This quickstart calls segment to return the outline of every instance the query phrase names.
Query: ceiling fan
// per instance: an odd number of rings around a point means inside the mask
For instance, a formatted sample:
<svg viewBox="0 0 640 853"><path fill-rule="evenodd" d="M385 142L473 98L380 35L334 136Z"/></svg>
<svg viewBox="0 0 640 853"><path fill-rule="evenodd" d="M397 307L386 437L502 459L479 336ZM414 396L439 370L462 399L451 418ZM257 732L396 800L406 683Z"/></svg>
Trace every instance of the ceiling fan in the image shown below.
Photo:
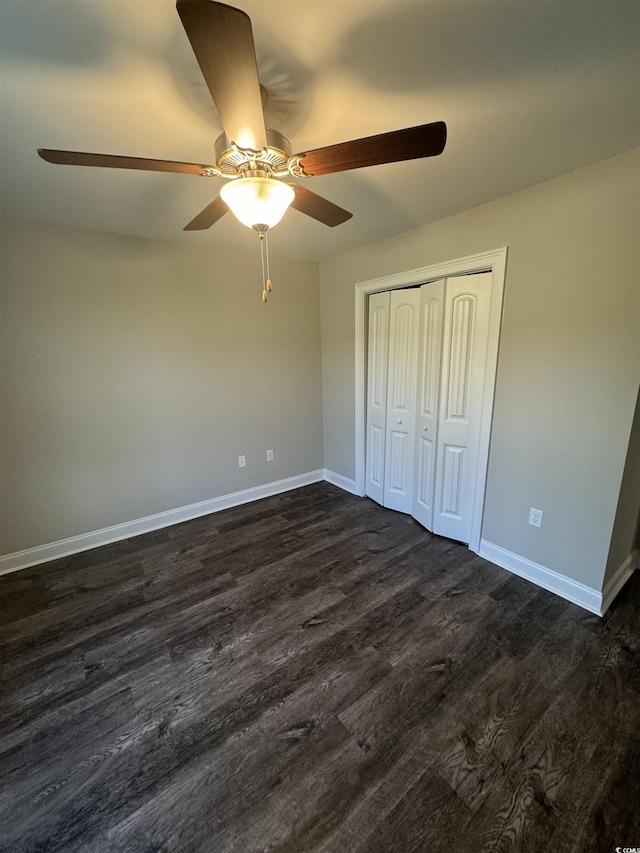
<svg viewBox="0 0 640 853"><path fill-rule="evenodd" d="M352 217L351 213L288 178L305 178L375 165L438 155L445 149L447 125L440 121L363 138L295 154L289 141L278 131L266 128L250 18L243 11L213 0L177 0L177 10L225 130L215 143L215 165L38 148L39 156L51 163L180 173L228 179L218 196L183 228L188 231L208 229L230 209L242 223L256 230L261 240L264 278L263 301L271 287L268 271L268 247L265 257L266 231L281 219L289 206L333 228Z"/></svg>

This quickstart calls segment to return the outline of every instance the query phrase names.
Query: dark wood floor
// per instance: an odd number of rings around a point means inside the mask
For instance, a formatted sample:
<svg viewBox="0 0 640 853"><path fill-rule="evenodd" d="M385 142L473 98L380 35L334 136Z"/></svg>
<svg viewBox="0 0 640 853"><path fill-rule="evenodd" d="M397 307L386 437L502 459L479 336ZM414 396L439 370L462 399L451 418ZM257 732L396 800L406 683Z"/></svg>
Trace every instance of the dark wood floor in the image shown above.
<svg viewBox="0 0 640 853"><path fill-rule="evenodd" d="M414 520L320 484L0 578L2 689L0 697L0 850L5 851L145 851L384 853L491 851L608 851L640 843L640 577L636 574L602 620L474 556L464 546L428 534Z"/></svg>

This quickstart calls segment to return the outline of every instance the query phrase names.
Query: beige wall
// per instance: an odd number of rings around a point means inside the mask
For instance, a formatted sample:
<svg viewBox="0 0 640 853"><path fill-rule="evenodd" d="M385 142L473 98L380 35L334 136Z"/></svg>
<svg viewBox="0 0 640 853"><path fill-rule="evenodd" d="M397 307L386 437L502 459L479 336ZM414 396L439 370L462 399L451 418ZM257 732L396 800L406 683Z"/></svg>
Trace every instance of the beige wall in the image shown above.
<svg viewBox="0 0 640 853"><path fill-rule="evenodd" d="M317 469L323 465L318 277L317 264L272 258L273 296L266 306L261 301L259 246L249 236L247 252L207 249L4 219L1 223L1 402L0 421L1 555ZM264 451L273 447L276 461L267 464ZM247 469L238 469L239 454L247 455Z"/></svg>
<svg viewBox="0 0 640 853"><path fill-rule="evenodd" d="M508 245L509 252L483 532L483 539L592 587L602 586L640 377L640 226L638 182L640 151L636 150L411 232L323 262L320 266L325 467L349 478L354 478L354 283ZM544 510L544 523L540 531L527 525L530 506Z"/></svg>

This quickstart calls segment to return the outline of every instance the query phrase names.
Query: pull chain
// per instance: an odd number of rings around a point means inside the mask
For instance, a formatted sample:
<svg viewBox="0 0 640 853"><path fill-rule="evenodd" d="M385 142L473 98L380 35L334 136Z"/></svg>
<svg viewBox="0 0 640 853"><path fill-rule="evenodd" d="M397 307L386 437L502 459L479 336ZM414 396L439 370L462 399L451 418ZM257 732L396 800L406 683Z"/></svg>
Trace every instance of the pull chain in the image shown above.
<svg viewBox="0 0 640 853"><path fill-rule="evenodd" d="M270 279L268 241L267 230L265 228L258 231L261 250L262 272L263 285L262 298L263 302L267 302L267 294L272 291L272 283Z"/></svg>
<svg viewBox="0 0 640 853"><path fill-rule="evenodd" d="M259 231L258 234L260 242L261 253L263 286L262 297L263 302L267 302L267 292L265 280L265 231Z"/></svg>
<svg viewBox="0 0 640 853"><path fill-rule="evenodd" d="M269 293L272 291L272 283L270 278L269 257L269 253L268 232L265 232L265 239L266 261L267 278L266 281L266 289Z"/></svg>

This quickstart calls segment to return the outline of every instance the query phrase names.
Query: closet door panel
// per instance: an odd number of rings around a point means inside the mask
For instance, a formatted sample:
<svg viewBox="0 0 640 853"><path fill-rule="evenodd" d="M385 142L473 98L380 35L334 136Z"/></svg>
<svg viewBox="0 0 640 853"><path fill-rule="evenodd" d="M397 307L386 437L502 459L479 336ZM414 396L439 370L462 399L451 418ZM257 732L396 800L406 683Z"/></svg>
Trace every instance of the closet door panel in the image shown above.
<svg viewBox="0 0 640 853"><path fill-rule="evenodd" d="M418 289L404 289L390 292L389 361L386 434L384 506L410 514L412 509L413 497L416 388L417 362L417 349L420 294Z"/></svg>
<svg viewBox="0 0 640 853"><path fill-rule="evenodd" d="M368 370L367 393L367 432L366 455L366 476L365 493L380 504L384 503L384 487L387 405L388 360L390 292L371 295L369 300Z"/></svg>
<svg viewBox="0 0 640 853"><path fill-rule="evenodd" d="M420 318L418 342L418 358L417 381L418 391L416 421L416 464L412 516L430 531L433 527L433 508L439 399L440 395L440 372L443 324L445 279L423 285L420 289Z"/></svg>
<svg viewBox="0 0 640 853"><path fill-rule="evenodd" d="M482 409L483 381L486 359L490 294L490 288L481 284L486 273L448 279L446 287L444 337L441 373L441 401L438 422L438 440L433 527L433 532L468 543L470 534Z"/></svg>

